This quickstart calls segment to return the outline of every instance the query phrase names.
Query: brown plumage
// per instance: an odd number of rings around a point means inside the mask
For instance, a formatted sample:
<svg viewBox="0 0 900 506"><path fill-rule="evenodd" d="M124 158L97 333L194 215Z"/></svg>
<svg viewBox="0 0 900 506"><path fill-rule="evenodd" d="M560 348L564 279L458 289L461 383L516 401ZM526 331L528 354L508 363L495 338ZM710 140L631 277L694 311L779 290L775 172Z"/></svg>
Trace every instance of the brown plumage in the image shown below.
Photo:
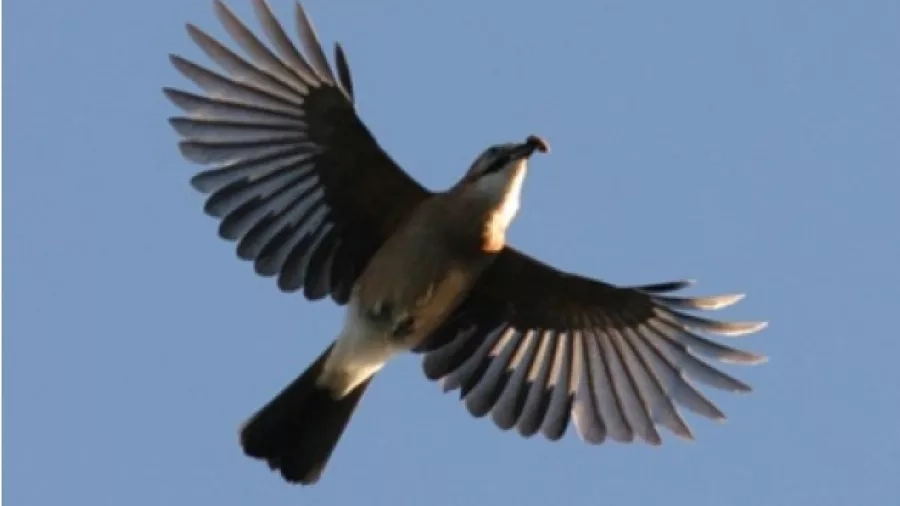
<svg viewBox="0 0 900 506"><path fill-rule="evenodd" d="M442 322L461 300L496 255L492 248L503 238L484 230L492 210L484 199L465 198L467 205L459 205L460 199L451 193L437 195L423 202L407 222L392 235L369 262L357 281L359 307L370 308L387 302L395 308L402 308L417 326L415 336L421 339ZM410 346L420 343L411 341Z"/></svg>
<svg viewBox="0 0 900 506"><path fill-rule="evenodd" d="M218 17L246 55L241 57L191 24L187 33L226 72L221 75L175 55L172 64L207 94L199 94L168 88L165 95L187 114L169 121L183 138L179 145L187 160L211 166L191 179L195 188L208 195L205 211L220 220L219 235L237 244L237 253L264 276L274 276L281 291L300 291L311 301L329 296L347 309L346 321L337 338L311 366L242 427L241 442L246 454L266 461L290 482L316 483L372 377L398 352L422 353L425 376L459 392L473 416L490 415L498 427L558 440L572 424L581 438L595 444L606 440L660 442L659 425L686 439L693 437L679 410L679 405L714 420L725 416L690 380L733 392L748 392L751 387L717 369L705 359L742 364L759 364L765 358L714 342L700 333L734 336L759 331L764 323L726 323L695 316L689 311L718 309L736 303L742 296L682 297L671 294L691 284L679 281L640 286L619 286L556 269L505 244L505 232L519 207L519 195L531 153L548 149L536 136L517 144L501 144L485 150L455 186L442 193L427 190L401 169L380 147L355 112L349 66L340 45L335 45L335 71L328 65L311 24L299 4L296 9L302 52L296 49L263 0L252 2L272 49L268 48L220 2L214 3Z"/></svg>

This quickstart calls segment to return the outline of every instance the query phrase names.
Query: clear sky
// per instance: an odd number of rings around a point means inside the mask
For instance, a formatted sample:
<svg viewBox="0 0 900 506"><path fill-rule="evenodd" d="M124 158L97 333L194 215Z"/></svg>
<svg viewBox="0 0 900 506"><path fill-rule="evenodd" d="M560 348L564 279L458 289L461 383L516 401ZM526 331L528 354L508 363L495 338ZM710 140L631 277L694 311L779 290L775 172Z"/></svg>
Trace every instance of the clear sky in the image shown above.
<svg viewBox="0 0 900 506"><path fill-rule="evenodd" d="M341 327L341 309L279 292L271 279L258 278L216 234L216 222L202 213L202 198L187 185L195 167L182 160L166 118L178 111L161 94L161 86L191 87L168 64L169 51L207 62L183 31L188 20L223 36L209 1L5 1L4 272L4 497L9 505L174 505L383 504L650 505L900 505L900 375L897 370L900 269L900 1L757 0L753 2L608 0L558 3L522 0L451 2L309 0L306 5L325 45L339 39L348 51L361 115L388 151L419 180L434 188L451 184L485 146L538 133L549 141L553 153L533 159L521 213L510 234L513 244L564 269L627 284L697 278L695 293L747 292L747 299L723 314L729 318L770 320L770 327L735 344L771 357L765 366L725 369L756 387L747 397L706 390L730 417L723 425L686 414L698 440L689 444L664 433L665 445L583 445L572 430L560 444L501 432L487 419L473 420L456 399L423 378L418 358L406 357L390 365L375 381L317 487L289 487L262 464L244 457L237 443L237 426L314 358ZM280 17L290 20L292 3L269 0ZM233 0L234 9L255 28L249 4Z"/></svg>

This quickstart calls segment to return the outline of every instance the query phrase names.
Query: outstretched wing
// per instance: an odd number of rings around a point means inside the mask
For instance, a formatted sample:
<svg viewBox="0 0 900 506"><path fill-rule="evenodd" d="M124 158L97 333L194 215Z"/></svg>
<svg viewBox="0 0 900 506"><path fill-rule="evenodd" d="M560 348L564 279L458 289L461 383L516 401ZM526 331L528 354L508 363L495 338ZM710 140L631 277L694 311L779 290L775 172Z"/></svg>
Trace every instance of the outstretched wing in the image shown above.
<svg viewBox="0 0 900 506"><path fill-rule="evenodd" d="M315 301L329 294L339 303L345 303L352 285L374 252L430 193L407 174L382 150L355 112L350 72L341 45L335 45L336 77L327 62L313 28L299 3L296 7L296 22L305 55L298 51L263 0L253 0L253 6L274 51L266 47L222 2L214 2L218 18L247 56L240 56L195 26L186 26L191 39L226 72L219 74L174 54L170 57L175 68L205 91L203 95L166 87L166 96L187 114L169 119L181 137L180 150L189 161L213 166L193 176L192 185L208 196L204 211L220 220L219 236L237 243L238 257L253 261L257 274L277 277L279 288L287 292L302 289L306 297Z"/></svg>
<svg viewBox="0 0 900 506"><path fill-rule="evenodd" d="M540 431L551 441L562 437L572 419L579 435L587 442L597 444L609 439L631 443L636 436L653 445L662 443L656 425L662 425L684 438L692 438L691 431L677 409L676 403L711 419L722 419L726 416L691 383L690 379L732 392L747 392L750 387L706 363L700 356L733 363L754 364L764 361L763 357L719 344L696 334L700 331L734 337L763 329L764 323L725 323L690 315L682 310L711 310L729 306L742 298L741 294L710 297L678 297L667 294L692 284L684 281L632 287L620 287L560 271L507 247L457 312L418 351L425 353L424 370L428 379L441 379L446 390L458 389L470 413L479 418L490 413L496 425L505 430L515 426L522 435L530 436Z"/></svg>

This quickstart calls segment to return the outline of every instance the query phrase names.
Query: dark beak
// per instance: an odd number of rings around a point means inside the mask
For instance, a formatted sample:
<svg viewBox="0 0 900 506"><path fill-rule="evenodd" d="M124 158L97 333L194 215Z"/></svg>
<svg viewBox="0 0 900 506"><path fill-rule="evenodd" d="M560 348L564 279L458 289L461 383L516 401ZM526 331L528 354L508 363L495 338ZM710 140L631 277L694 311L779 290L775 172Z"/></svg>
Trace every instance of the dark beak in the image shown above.
<svg viewBox="0 0 900 506"><path fill-rule="evenodd" d="M523 158L529 158L536 150L542 153L546 153L550 150L548 144L541 138L535 135L530 135L519 147L516 154Z"/></svg>

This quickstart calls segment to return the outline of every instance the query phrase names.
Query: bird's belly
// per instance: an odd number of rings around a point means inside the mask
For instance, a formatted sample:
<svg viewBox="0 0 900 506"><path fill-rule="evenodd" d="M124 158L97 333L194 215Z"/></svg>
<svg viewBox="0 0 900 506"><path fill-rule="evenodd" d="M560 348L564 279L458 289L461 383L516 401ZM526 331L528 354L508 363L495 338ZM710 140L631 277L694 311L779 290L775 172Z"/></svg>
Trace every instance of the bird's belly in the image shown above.
<svg viewBox="0 0 900 506"><path fill-rule="evenodd" d="M458 243L449 244L439 230L414 222L394 236L375 254L358 279L351 293L343 329L326 363L322 380L336 395L343 395L382 368L392 357L419 344L454 311L492 258L474 246L465 248Z"/></svg>
<svg viewBox="0 0 900 506"><path fill-rule="evenodd" d="M398 282L394 289L381 292L381 298L365 301L357 291L352 295L348 305L343 328L325 365L325 369L320 379L320 384L325 385L338 397L344 396L361 383L376 373L391 359L398 354L409 350L424 340L457 306L472 284L467 271L463 272L456 268L443 270L439 275L429 278L430 282Z"/></svg>
<svg viewBox="0 0 900 506"><path fill-rule="evenodd" d="M361 383L376 373L394 356L404 350L403 346L395 340L378 325L365 316L359 309L358 300L352 298L348 305L343 329L335 342L320 378L320 384L325 385L338 397L344 396Z"/></svg>
<svg viewBox="0 0 900 506"><path fill-rule="evenodd" d="M366 270L359 284L358 297L362 316L399 344L408 348L416 345L438 326L457 306L466 295L487 263L485 258L455 254L429 243L424 247L408 249L389 258L377 259Z"/></svg>

